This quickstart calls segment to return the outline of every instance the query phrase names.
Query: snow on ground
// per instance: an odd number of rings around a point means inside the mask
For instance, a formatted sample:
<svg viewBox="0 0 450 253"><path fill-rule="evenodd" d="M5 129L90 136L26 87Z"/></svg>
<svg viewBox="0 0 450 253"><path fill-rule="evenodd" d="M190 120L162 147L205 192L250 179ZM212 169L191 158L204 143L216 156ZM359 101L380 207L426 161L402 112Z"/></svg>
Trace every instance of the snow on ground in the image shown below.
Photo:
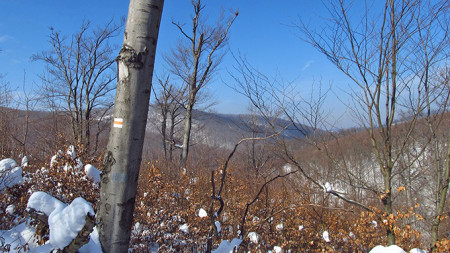
<svg viewBox="0 0 450 253"><path fill-rule="evenodd" d="M404 250L399 247L395 245L393 245L386 247L379 245L375 247L368 253L407 253Z"/></svg>
<svg viewBox="0 0 450 253"><path fill-rule="evenodd" d="M427 251L421 249L413 248L415 249L411 249L410 252L411 253L427 253Z"/></svg>
<svg viewBox="0 0 450 253"><path fill-rule="evenodd" d="M221 233L222 229L221 230L221 225L219 221L215 221L215 225L217 230L217 233Z"/></svg>
<svg viewBox="0 0 450 253"><path fill-rule="evenodd" d="M325 192L329 193L333 191L332 185L328 182L326 182L324 186Z"/></svg>
<svg viewBox="0 0 450 253"><path fill-rule="evenodd" d="M274 246L273 251L273 252L278 253L282 253L283 252L281 247L277 246Z"/></svg>
<svg viewBox="0 0 450 253"><path fill-rule="evenodd" d="M250 242L255 243L253 244L258 244L260 237L256 232L251 232L247 235L249 238Z"/></svg>
<svg viewBox="0 0 450 253"><path fill-rule="evenodd" d="M48 194L44 192L36 192L31 195L27 204L27 208L32 208L37 211L44 213L49 217L48 221L50 233L50 239L44 245L38 246L35 236L35 228L31 226L26 222L21 223L12 229L5 231L0 231L0 235L4 240L4 244L11 244L10 252L19 252L20 247L28 243L31 252L49 253L56 249L62 249L68 245L77 236L79 231L85 226L85 218L87 214L94 216L95 214L91 204L82 198L75 198L70 205L67 205ZM94 231L90 235L90 241L78 251L82 253L95 252L95 253L102 252L98 237L98 232L94 227Z"/></svg>
<svg viewBox="0 0 450 253"><path fill-rule="evenodd" d="M38 246L37 242L40 237L35 235L35 228L24 222L9 230L0 230L1 242L3 245L7 244L11 245L9 252L18 252L23 250L22 246L27 244L31 252L49 253L56 249L61 249L68 245L74 239L85 224L85 218L87 214L95 215L94 211L91 204L82 198L77 198L69 205L64 203L44 192L35 192L30 196L27 207L46 214L49 218L50 240L43 245ZM0 190L6 187L10 187L23 182L22 174L22 170L13 159L8 158L0 161ZM93 231L90 235L90 242L79 249L79 253L100 253L102 252L97 229L95 226ZM231 252L242 243L242 239L234 238L231 242L227 240L222 241L218 248L211 252L218 253L226 253ZM368 253L405 253L405 251L396 245L386 247L378 245ZM93 166L88 164L85 168L86 175L96 181L100 179L100 171ZM253 231L248 234L249 240L253 243L258 243L260 239L259 235ZM179 226L179 230L188 235L190 226L186 223ZM5 211L11 214L15 212L15 205L9 205ZM198 213L198 217L207 217L207 213L202 207ZM328 231L324 231L322 236L325 241L330 242ZM333 190L331 185L327 182L324 188L328 193ZM412 249L409 253L425 253L426 251L419 249ZM272 252L282 252L281 247L275 246ZM285 227L281 223L277 225L277 230L281 230ZM221 230L220 223L216 221L216 226L219 232ZM73 156L75 151L69 148L68 154ZM304 227L300 225L298 230L302 231ZM354 235L350 231L350 238ZM372 225L377 226L374 220ZM54 162L55 157L51 159Z"/></svg>
<svg viewBox="0 0 450 253"><path fill-rule="evenodd" d="M87 178L91 178L94 182L100 182L101 179L100 174L101 176L101 171L96 168L92 165L91 164L87 164L86 166L85 164L84 170L86 174Z"/></svg>
<svg viewBox="0 0 450 253"><path fill-rule="evenodd" d="M208 216L206 211L202 208L201 207L198 213L198 216L201 218L207 217Z"/></svg>
<svg viewBox="0 0 450 253"><path fill-rule="evenodd" d="M23 180L22 173L22 168L17 166L17 164L13 159L9 158L0 161L0 190L2 190L6 187L12 187L15 185L22 184Z"/></svg>
<svg viewBox="0 0 450 253"><path fill-rule="evenodd" d="M280 231L284 230L284 226L283 223L280 223L276 225L276 230Z"/></svg>
<svg viewBox="0 0 450 253"><path fill-rule="evenodd" d="M214 253L228 253L233 252L233 249L238 247L241 244L242 240L237 238L235 238L230 242L227 240L222 241L217 249L210 252Z"/></svg>
<svg viewBox="0 0 450 253"><path fill-rule="evenodd" d="M328 231L324 231L322 237L323 235L323 238L326 242L330 242L330 240Z"/></svg>
<svg viewBox="0 0 450 253"><path fill-rule="evenodd" d="M179 226L179 230L183 232L184 233L188 234L189 232L189 228L188 224L184 224Z"/></svg>

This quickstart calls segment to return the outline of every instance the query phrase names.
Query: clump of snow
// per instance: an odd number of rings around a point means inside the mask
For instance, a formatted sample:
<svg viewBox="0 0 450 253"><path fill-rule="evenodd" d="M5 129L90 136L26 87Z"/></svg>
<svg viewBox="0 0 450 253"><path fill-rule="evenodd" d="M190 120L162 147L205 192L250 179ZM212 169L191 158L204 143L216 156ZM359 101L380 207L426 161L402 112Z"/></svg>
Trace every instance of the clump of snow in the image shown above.
<svg viewBox="0 0 450 253"><path fill-rule="evenodd" d="M183 232L184 233L188 234L189 232L189 226L188 224L184 224L180 226L179 225L179 230Z"/></svg>
<svg viewBox="0 0 450 253"><path fill-rule="evenodd" d="M101 176L100 178L101 172L101 171L96 168L92 165L91 164L87 164L86 166L85 164L84 170L86 174L87 178L91 178L94 182L100 182Z"/></svg>
<svg viewBox="0 0 450 253"><path fill-rule="evenodd" d="M55 198L48 194L47 193L38 191L39 192L34 192L30 197L27 204L27 208L31 208L39 212L43 212L44 213L48 216L56 209L60 210L66 207L67 205Z"/></svg>
<svg viewBox="0 0 450 253"><path fill-rule="evenodd" d="M276 230L280 231L284 230L284 226L283 223L279 223L281 224L276 225Z"/></svg>
<svg viewBox="0 0 450 253"><path fill-rule="evenodd" d="M215 221L215 225L218 233L221 233L221 225L219 221Z"/></svg>
<svg viewBox="0 0 450 253"><path fill-rule="evenodd" d="M15 210L15 206L12 204L11 204L7 206L6 210L5 210L7 214L12 215L13 215Z"/></svg>
<svg viewBox="0 0 450 253"><path fill-rule="evenodd" d="M375 247L368 253L406 253L405 251L396 245L393 245L386 247L379 245Z"/></svg>
<svg viewBox="0 0 450 253"><path fill-rule="evenodd" d="M198 213L198 216L201 218L207 217L208 216L206 211L202 208L201 207Z"/></svg>
<svg viewBox="0 0 450 253"><path fill-rule="evenodd" d="M0 190L2 190L6 187L10 188L16 185L21 184L23 183L22 170L22 168L17 166L17 164L13 159L9 158L0 161Z"/></svg>
<svg viewBox="0 0 450 253"><path fill-rule="evenodd" d="M333 191L332 185L328 182L326 182L324 186L325 192L329 193Z"/></svg>
<svg viewBox="0 0 450 253"><path fill-rule="evenodd" d="M353 239L355 239L355 234L353 232L349 232L349 237Z"/></svg>
<svg viewBox="0 0 450 253"><path fill-rule="evenodd" d="M372 223L372 226L376 228L378 224L377 223L375 220L372 220L371 225Z"/></svg>
<svg viewBox="0 0 450 253"><path fill-rule="evenodd" d="M250 241L251 242L255 244L258 244L260 237L256 232L251 232L249 234L248 232L248 236Z"/></svg>
<svg viewBox="0 0 450 253"><path fill-rule="evenodd" d="M24 156L22 159L21 163L21 167L27 167L29 162L28 158L26 157L28 156Z"/></svg>
<svg viewBox="0 0 450 253"><path fill-rule="evenodd" d="M326 242L330 242L329 234L328 231L324 231L322 236L323 238Z"/></svg>
<svg viewBox="0 0 450 253"><path fill-rule="evenodd" d="M74 159L76 158L76 153L74 145L70 145L67 151L66 150L66 154L67 154Z"/></svg>
<svg viewBox="0 0 450 253"><path fill-rule="evenodd" d="M305 226L301 225L298 227L299 231L301 231L305 228L303 227Z"/></svg>
<svg viewBox="0 0 450 253"><path fill-rule="evenodd" d="M415 248L412 249L408 252L413 253L427 253L427 251L421 249Z"/></svg>
<svg viewBox="0 0 450 253"><path fill-rule="evenodd" d="M231 252L241 244L242 240L237 238L235 238L230 242L227 240L222 241L217 249L210 252L214 253L229 253Z"/></svg>
<svg viewBox="0 0 450 253"><path fill-rule="evenodd" d="M75 239L79 231L84 227L85 223L85 218L87 214L94 216L95 214L91 204L82 198L78 198L74 199L70 205L62 209L60 208L53 211L50 215L48 220L50 232L50 243L56 248L62 249L71 243L72 240Z"/></svg>
<svg viewBox="0 0 450 253"><path fill-rule="evenodd" d="M273 252L278 253L282 253L282 248L278 246L274 246L273 251Z"/></svg>

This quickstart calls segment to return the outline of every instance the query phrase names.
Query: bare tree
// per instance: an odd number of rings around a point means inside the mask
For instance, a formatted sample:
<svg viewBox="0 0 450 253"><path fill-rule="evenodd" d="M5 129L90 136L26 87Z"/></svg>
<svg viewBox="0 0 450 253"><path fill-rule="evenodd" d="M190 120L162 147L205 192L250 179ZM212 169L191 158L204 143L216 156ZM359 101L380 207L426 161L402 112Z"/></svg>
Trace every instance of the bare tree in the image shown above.
<svg viewBox="0 0 450 253"><path fill-rule="evenodd" d="M313 31L307 24L300 22L299 28L304 36L305 40L321 52L340 70L351 79L358 89L354 90L355 104L357 109L352 111L357 115L366 131L371 142L373 152L383 178L382 188L377 190L378 194L387 216L394 214L393 197L393 179L395 175L396 164L405 151L406 146L416 125L418 117L425 107L425 100L421 92L427 87L423 80L417 80L415 68L423 55L415 55L418 46L417 41L426 30L437 31L433 36L429 37L432 41L427 48L433 56L427 64L439 65L442 61L448 39L447 35L448 31L445 19L446 0L433 5L431 1L386 0L379 13L375 13L378 2L365 3L363 12L359 19L352 16L355 10L351 4L343 0L338 1L330 1L328 9L331 17L321 31ZM407 111L411 114L403 135L394 134L394 126L399 113L402 109ZM388 244L395 244L395 229L391 226L387 226L387 234Z"/></svg>
<svg viewBox="0 0 450 253"><path fill-rule="evenodd" d="M176 144L175 135L175 129L182 121L180 116L184 108L184 104L186 90L186 86L177 86L171 81L169 76L167 76L163 79L158 78L158 88L157 92L153 88L156 102L156 106L161 114L160 129L159 128L162 138L162 142L164 154L166 161L172 161L174 148Z"/></svg>
<svg viewBox="0 0 450 253"><path fill-rule="evenodd" d="M100 200L97 215L97 220L99 228L99 238L104 252L128 252L136 193L146 127L157 41L164 1L160 0L132 0L130 3L123 45L118 57L118 79L112 126L102 169Z"/></svg>
<svg viewBox="0 0 450 253"><path fill-rule="evenodd" d="M112 20L103 26L92 30L89 21L83 23L79 31L71 36L66 37L54 28L50 28L49 42L52 49L32 56L32 59L46 63L46 71L41 77L43 81L42 93L50 97L52 103L67 112L71 122L73 138L76 143L82 145L89 150L91 143L91 124L100 115L96 115L95 108L110 108L112 103L112 92L115 88L113 83L116 78L114 53L117 48L109 43L120 31L122 24L116 25Z"/></svg>
<svg viewBox="0 0 450 253"><path fill-rule="evenodd" d="M234 13L231 17L225 20L221 17L217 23L212 26L208 25L201 14L204 7L200 0L196 0L191 2L194 8L194 15L192 19L192 33L188 33L181 23L172 22L180 31L187 43L181 42L177 46L166 59L171 71L181 79L187 87L188 95L186 107L181 162L181 166L184 167L188 157L191 133L192 121L192 112L197 101L199 91L205 87L211 79L225 52L220 50L225 46L228 39L229 29L238 15L238 12Z"/></svg>
<svg viewBox="0 0 450 253"><path fill-rule="evenodd" d="M9 117L10 117L11 109L8 107L11 106L12 96L9 82L3 81L3 75L0 75L0 132L2 133L0 136L0 156L9 156L9 152L11 151L12 145L11 141L8 134L10 132Z"/></svg>

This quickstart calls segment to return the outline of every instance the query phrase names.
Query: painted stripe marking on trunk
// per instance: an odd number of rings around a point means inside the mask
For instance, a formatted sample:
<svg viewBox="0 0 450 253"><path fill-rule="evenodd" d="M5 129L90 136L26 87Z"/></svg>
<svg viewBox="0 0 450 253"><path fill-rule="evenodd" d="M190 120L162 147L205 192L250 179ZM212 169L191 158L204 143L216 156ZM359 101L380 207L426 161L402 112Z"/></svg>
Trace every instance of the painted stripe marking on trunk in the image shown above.
<svg viewBox="0 0 450 253"><path fill-rule="evenodd" d="M114 125L112 125L116 128L122 128L123 126L123 118L114 118Z"/></svg>

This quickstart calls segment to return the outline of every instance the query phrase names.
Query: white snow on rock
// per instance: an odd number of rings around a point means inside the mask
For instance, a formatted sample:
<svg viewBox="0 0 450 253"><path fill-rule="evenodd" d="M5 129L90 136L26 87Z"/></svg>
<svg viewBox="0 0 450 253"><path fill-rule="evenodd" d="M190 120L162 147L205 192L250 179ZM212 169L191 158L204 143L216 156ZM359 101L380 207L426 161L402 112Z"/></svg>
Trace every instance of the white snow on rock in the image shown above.
<svg viewBox="0 0 450 253"><path fill-rule="evenodd" d="M202 208L201 207L198 213L198 216L201 218L207 217L208 216L206 211Z"/></svg>
<svg viewBox="0 0 450 253"><path fill-rule="evenodd" d="M86 166L85 164L84 170L86 174L87 178L91 178L94 182L100 182L101 176L100 178L101 172L101 171L96 168L92 165L91 164L87 164Z"/></svg>
<svg viewBox="0 0 450 253"><path fill-rule="evenodd" d="M82 198L78 198L74 199L70 205L62 209L57 209L53 211L50 215L48 220L49 224L50 234L50 243L56 248L62 249L68 245L69 245L72 240L75 239L79 231L84 227L85 223L85 218L87 214L94 216L95 214L91 204Z"/></svg>
<svg viewBox="0 0 450 253"><path fill-rule="evenodd" d="M240 239L234 238L230 243L228 240L224 240L222 241L217 249L210 252L214 253L232 253L234 248L236 248L241 244L242 240Z"/></svg>
<svg viewBox="0 0 450 253"><path fill-rule="evenodd" d="M258 244L260 237L256 232L251 232L247 235L249 238L250 242L255 243L253 244Z"/></svg>
<svg viewBox="0 0 450 253"><path fill-rule="evenodd" d="M9 158L0 161L0 191L7 187L9 188L19 184L23 184L22 172L22 168L17 166L17 164L13 159Z"/></svg>
<svg viewBox="0 0 450 253"><path fill-rule="evenodd" d="M393 245L386 247L379 245L375 247L368 253L406 253L405 251L396 245Z"/></svg>
<svg viewBox="0 0 450 253"><path fill-rule="evenodd" d="M59 210L65 208L67 205L55 198L48 194L47 193L38 191L39 192L34 192L30 197L27 204L27 208L31 208L37 211L42 212L49 216L54 210L59 209Z"/></svg>
<svg viewBox="0 0 450 253"><path fill-rule="evenodd" d="M322 236L323 238L326 242L330 242L329 234L328 231L324 231Z"/></svg>
<svg viewBox="0 0 450 253"><path fill-rule="evenodd" d="M325 192L329 193L333 191L332 185L328 182L326 182L324 186Z"/></svg>
<svg viewBox="0 0 450 253"><path fill-rule="evenodd" d="M189 226L188 224L184 224L179 226L179 230L183 232L184 233L188 234L189 232Z"/></svg>

